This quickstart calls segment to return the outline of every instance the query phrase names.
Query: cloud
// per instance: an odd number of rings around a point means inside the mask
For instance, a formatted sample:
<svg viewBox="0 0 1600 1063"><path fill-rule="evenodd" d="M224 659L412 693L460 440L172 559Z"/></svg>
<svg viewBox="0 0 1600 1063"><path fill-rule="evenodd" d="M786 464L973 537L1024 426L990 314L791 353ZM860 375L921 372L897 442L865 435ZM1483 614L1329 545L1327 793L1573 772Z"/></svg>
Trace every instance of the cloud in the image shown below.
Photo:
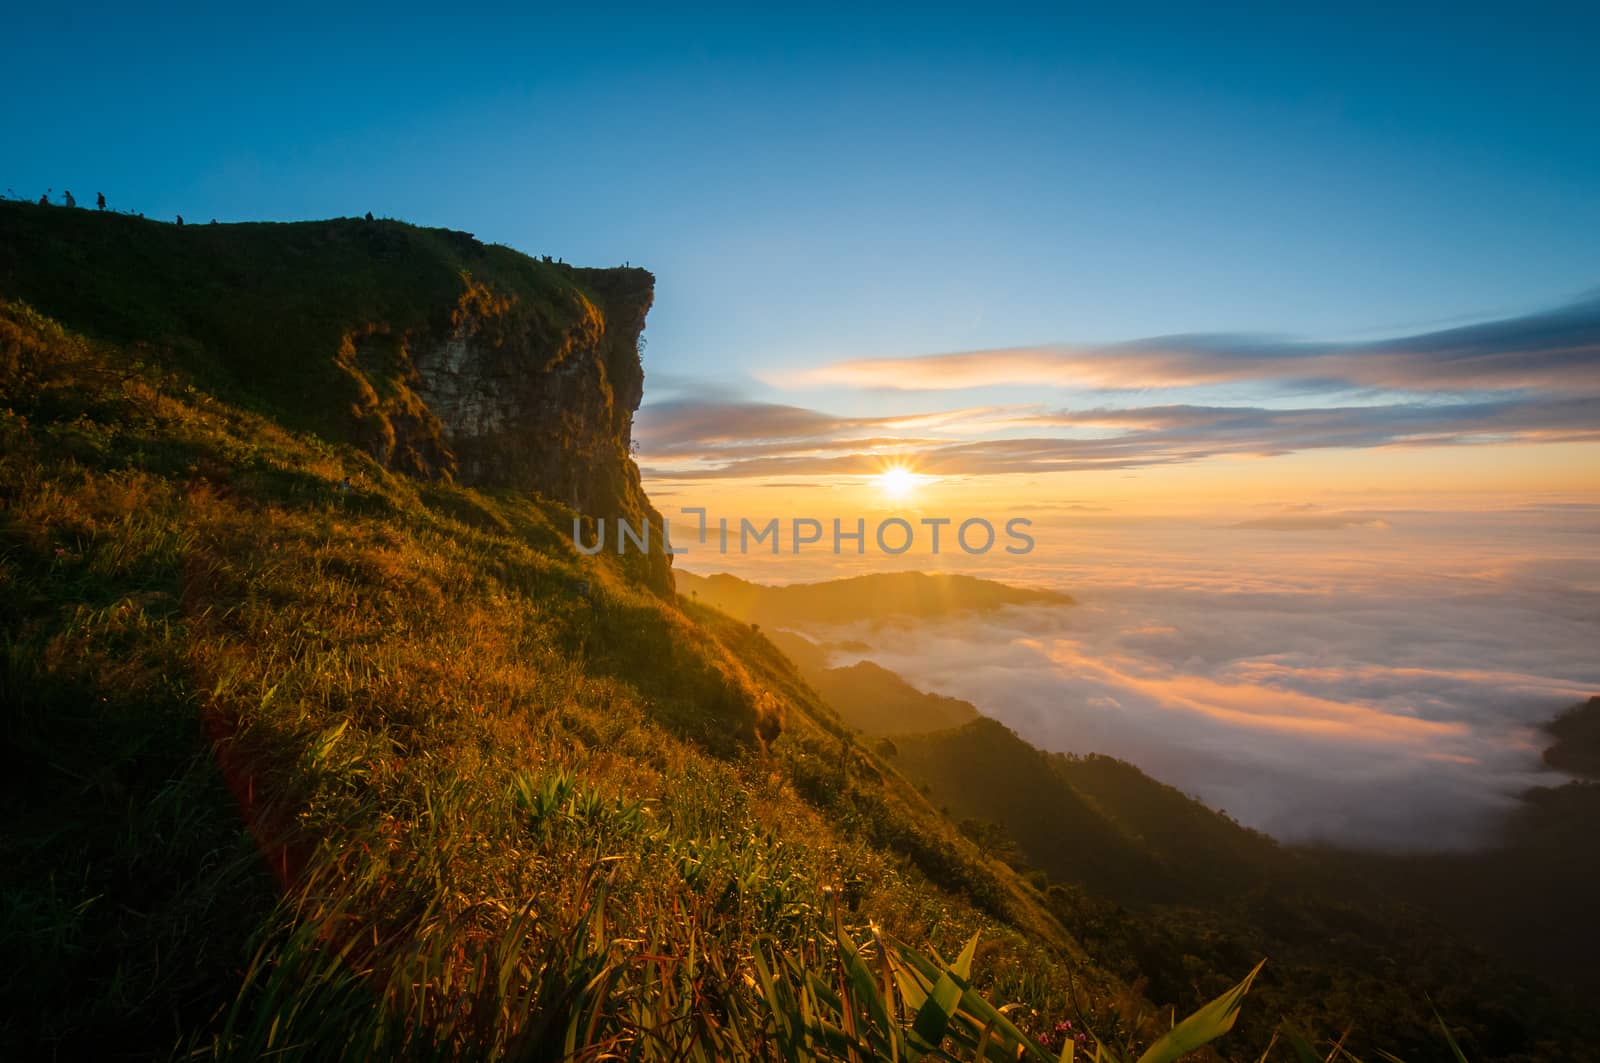
<svg viewBox="0 0 1600 1063"><path fill-rule="evenodd" d="M1387 521L1374 517L1343 513L1324 513L1292 512L1268 517L1256 518L1235 523L1233 527L1247 529L1278 531L1317 531L1356 527L1380 530L1390 527Z"/></svg>
<svg viewBox="0 0 1600 1063"><path fill-rule="evenodd" d="M637 433L646 474L659 479L807 475L856 475L876 472L885 453L914 454L918 468L929 473L971 475L1124 469L1191 462L1217 456L1271 456L1312 449L1600 440L1600 397L1520 396L1461 401L1287 409L1189 405L1054 410L987 406L890 417L838 417L800 407L758 403L678 402L641 409ZM973 439L971 435L1003 426L1007 432Z"/></svg>
<svg viewBox="0 0 1600 1063"><path fill-rule="evenodd" d="M1551 311L1363 343L1318 343L1247 334L1196 334L1164 336L1102 346L1054 345L894 358L856 359L820 367L766 374L763 379L776 387L839 386L929 391L1015 385L1111 390L1194 387L1240 382L1432 392L1530 391L1600 393L1600 294Z"/></svg>
<svg viewBox="0 0 1600 1063"><path fill-rule="evenodd" d="M1563 781L1539 763L1544 741L1535 729L1567 706L1600 691L1600 666L1593 657L1600 606L1600 565L1573 536L1573 515L1416 514L1387 535L1315 542L1296 536L1279 548L1260 550L1247 530L1172 522L1074 533L1074 556L1040 559L1038 568L1013 574L1071 591L1080 604L1069 608L1013 608L982 618L818 631L819 638L863 641L869 648L837 660L872 659L924 689L964 698L1043 748L1066 752L1105 752L1131 760L1156 777L1281 838L1389 848L1450 849L1481 843L1526 788Z"/></svg>
<svg viewBox="0 0 1600 1063"><path fill-rule="evenodd" d="M1228 456L1272 456L1313 449L1600 440L1600 294L1555 310L1369 342L1318 343L1245 335L1178 335L1096 347L1059 346L850 361L770 377L771 384L941 392L1005 384L1099 392L1095 406L960 404L891 415L847 416L790 404L748 401L720 392L683 393L640 409L636 427L646 473L658 479L682 479L871 474L888 455L912 458L924 472L955 475L1134 469ZM1144 389L1160 389L1164 397L1195 400L1137 406L1127 397ZM1218 387L1254 396L1250 403L1217 404Z"/></svg>
<svg viewBox="0 0 1600 1063"><path fill-rule="evenodd" d="M1035 411L1018 407L969 407L890 416L846 417L792 405L717 398L708 399L679 399L646 405L638 412L636 426L660 453L696 452L719 447L745 448L758 442L817 445L829 441L871 442L874 435L893 433L902 439L908 433L936 430L952 431L1026 422Z"/></svg>

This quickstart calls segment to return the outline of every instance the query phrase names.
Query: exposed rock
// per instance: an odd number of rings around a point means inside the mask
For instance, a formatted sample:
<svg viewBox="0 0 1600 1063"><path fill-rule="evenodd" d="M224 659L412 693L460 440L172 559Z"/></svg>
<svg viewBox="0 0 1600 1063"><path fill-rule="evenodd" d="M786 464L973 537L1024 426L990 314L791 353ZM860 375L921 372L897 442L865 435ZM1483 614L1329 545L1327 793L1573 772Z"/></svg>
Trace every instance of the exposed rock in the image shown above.
<svg viewBox="0 0 1600 1063"><path fill-rule="evenodd" d="M535 492L568 505L582 516L650 523L659 536L660 518L644 494L630 452L633 416L642 397L644 379L637 346L653 293L653 277L643 269L570 271L589 282L601 307L575 286L563 294L563 306L533 305L464 275L462 292L442 335L426 329L403 335L371 325L347 336L339 362L356 380L351 412L365 445L384 463L415 475ZM671 588L667 556L655 551L632 567L655 588ZM380 397L376 381L388 381L388 396Z"/></svg>
<svg viewBox="0 0 1600 1063"><path fill-rule="evenodd" d="M660 592L671 593L670 561L659 549L660 519L645 497L630 451L633 416L643 395L640 337L653 296L654 277L643 268L581 269L482 243L467 233L365 219L176 228L109 213L52 210L0 203L0 290L88 334L161 349L160 357L190 370L211 390L270 412L292 427L355 443L387 466L415 476L538 493L593 518L653 522L652 554L625 559L626 566Z"/></svg>

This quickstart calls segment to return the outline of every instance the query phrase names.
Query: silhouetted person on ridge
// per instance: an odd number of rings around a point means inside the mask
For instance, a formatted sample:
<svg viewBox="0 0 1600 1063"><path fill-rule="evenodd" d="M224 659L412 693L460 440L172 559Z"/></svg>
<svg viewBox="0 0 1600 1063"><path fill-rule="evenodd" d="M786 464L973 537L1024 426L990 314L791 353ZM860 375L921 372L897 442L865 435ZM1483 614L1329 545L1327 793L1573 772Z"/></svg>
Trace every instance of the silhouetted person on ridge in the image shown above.
<svg viewBox="0 0 1600 1063"><path fill-rule="evenodd" d="M181 214L176 216L176 226L181 228L184 224Z"/></svg>
<svg viewBox="0 0 1600 1063"><path fill-rule="evenodd" d="M76 208L76 201L70 190L64 190L63 197L64 205L69 208Z"/></svg>
<svg viewBox="0 0 1600 1063"><path fill-rule="evenodd" d="M50 205L49 202L48 194L42 194L39 201L39 205L43 205L47 206Z"/></svg>
<svg viewBox="0 0 1600 1063"><path fill-rule="evenodd" d="M99 211L105 211L107 206L105 197L103 193L97 193L97 199L96 206Z"/></svg>

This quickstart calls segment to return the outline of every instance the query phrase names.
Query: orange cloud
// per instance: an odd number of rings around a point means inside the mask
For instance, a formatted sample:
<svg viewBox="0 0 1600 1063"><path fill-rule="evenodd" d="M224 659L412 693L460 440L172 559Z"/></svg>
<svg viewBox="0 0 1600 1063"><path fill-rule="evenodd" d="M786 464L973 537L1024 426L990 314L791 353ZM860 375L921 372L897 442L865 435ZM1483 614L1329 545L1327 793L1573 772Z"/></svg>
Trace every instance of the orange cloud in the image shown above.
<svg viewBox="0 0 1600 1063"><path fill-rule="evenodd" d="M1527 390L1591 394L1600 393L1600 296L1553 310L1446 330L1357 344L1304 342L1251 335L1177 335L1102 346L1047 345L893 358L854 359L820 367L765 374L764 381L778 387L835 386L905 390L946 390L1008 385L1025 385L1083 389L1185 388L1234 382L1261 381L1437 392Z"/></svg>
<svg viewBox="0 0 1600 1063"><path fill-rule="evenodd" d="M1462 722L1426 720L1279 688L1218 680L1199 676L1151 674L1147 663L1129 659L1108 661L1079 653L1071 642L1058 642L1048 651L1052 661L1080 673L1087 672L1110 679L1123 688L1134 690L1165 708L1191 712L1207 718L1261 732L1328 737L1371 743L1400 743L1421 744L1468 735L1470 729Z"/></svg>

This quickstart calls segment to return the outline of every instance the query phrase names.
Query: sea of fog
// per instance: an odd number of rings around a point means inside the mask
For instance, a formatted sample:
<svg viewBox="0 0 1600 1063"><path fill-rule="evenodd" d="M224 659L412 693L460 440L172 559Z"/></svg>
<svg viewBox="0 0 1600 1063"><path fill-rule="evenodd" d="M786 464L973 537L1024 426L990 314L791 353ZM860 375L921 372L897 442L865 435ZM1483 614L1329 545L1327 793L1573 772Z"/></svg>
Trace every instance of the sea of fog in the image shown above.
<svg viewBox="0 0 1600 1063"><path fill-rule="evenodd" d="M1078 603L906 623L857 623L807 634L857 644L834 663L871 659L925 689L966 699L1045 750L1112 753L1276 838L1390 848L1463 848L1484 841L1522 790L1563 780L1542 767L1539 726L1566 707L1600 691L1600 506L1566 505L1467 513L1287 511L1222 519L1147 519L1065 511L1037 521L1038 547L1028 557L941 558L937 568L1069 591ZM684 557L694 572L727 571L770 583L840 576L833 559ZM851 558L852 571L883 570L885 558Z"/></svg>

